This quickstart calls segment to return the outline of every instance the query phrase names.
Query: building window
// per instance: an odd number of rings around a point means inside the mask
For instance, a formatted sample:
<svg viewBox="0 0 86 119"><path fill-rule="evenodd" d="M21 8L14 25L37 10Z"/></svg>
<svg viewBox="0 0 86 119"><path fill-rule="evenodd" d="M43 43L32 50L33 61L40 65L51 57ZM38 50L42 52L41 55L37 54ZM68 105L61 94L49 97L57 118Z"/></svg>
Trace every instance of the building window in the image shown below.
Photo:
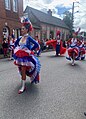
<svg viewBox="0 0 86 119"><path fill-rule="evenodd" d="M13 11L16 12L18 11L18 4L17 0L13 0Z"/></svg>
<svg viewBox="0 0 86 119"><path fill-rule="evenodd" d="M5 8L8 10L10 10L11 6L10 5L10 0L5 0Z"/></svg>

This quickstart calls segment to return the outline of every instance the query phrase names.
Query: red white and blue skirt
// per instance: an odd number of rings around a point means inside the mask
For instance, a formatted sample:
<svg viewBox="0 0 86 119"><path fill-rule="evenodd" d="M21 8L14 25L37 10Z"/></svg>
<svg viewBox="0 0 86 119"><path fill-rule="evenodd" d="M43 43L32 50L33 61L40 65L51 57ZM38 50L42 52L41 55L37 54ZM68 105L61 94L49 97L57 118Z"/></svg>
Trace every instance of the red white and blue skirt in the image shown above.
<svg viewBox="0 0 86 119"><path fill-rule="evenodd" d="M79 47L75 46L70 46L67 50L68 52L68 56L66 58L69 60L71 60L73 52L75 52L75 60L79 60Z"/></svg>
<svg viewBox="0 0 86 119"><path fill-rule="evenodd" d="M68 54L71 58L73 52L75 52L75 56L77 57L79 53L79 48L77 47L70 47L68 50Z"/></svg>
<svg viewBox="0 0 86 119"><path fill-rule="evenodd" d="M18 66L19 72L21 75L21 66L25 66L26 68L26 75L30 77L31 83L39 83L39 76L41 65L39 60L34 54L34 53L27 48L26 47L22 49L21 47L16 47L14 50L14 64Z"/></svg>
<svg viewBox="0 0 86 119"><path fill-rule="evenodd" d="M85 49L82 45L82 47L78 47L80 48L80 52L82 52L82 54L85 54Z"/></svg>

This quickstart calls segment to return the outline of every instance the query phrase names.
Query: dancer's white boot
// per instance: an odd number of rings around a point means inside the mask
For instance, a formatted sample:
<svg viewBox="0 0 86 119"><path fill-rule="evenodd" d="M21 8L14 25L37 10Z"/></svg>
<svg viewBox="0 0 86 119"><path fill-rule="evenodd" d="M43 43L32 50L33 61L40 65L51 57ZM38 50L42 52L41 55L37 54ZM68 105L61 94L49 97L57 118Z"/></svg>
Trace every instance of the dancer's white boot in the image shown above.
<svg viewBox="0 0 86 119"><path fill-rule="evenodd" d="M25 80L22 80L21 82L22 86L18 92L20 94L24 92L26 88L25 85Z"/></svg>
<svg viewBox="0 0 86 119"><path fill-rule="evenodd" d="M72 62L72 66L74 66L74 59Z"/></svg>

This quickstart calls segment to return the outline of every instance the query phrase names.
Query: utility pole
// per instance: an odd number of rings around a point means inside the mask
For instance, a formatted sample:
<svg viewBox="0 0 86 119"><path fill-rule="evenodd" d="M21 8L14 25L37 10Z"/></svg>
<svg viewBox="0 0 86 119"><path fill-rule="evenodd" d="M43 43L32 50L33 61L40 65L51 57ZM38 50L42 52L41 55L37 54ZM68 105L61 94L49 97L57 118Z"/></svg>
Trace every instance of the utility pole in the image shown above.
<svg viewBox="0 0 86 119"><path fill-rule="evenodd" d="M72 12L72 30L73 32L73 28L74 16L74 3L73 1Z"/></svg>
<svg viewBox="0 0 86 119"><path fill-rule="evenodd" d="M78 2L73 2L72 11L72 25L71 30L73 33L74 27L73 25L75 24L73 24L74 22L74 10L75 6L73 5L76 3L80 3ZM77 13L79 12L78 10Z"/></svg>

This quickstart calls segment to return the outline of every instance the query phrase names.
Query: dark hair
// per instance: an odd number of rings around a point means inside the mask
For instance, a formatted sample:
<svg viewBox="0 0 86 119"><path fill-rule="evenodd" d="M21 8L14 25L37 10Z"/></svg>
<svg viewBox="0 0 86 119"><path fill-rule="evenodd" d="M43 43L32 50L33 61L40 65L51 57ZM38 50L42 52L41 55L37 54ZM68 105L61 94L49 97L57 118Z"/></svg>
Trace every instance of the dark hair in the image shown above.
<svg viewBox="0 0 86 119"><path fill-rule="evenodd" d="M24 25L27 30L28 28L28 33L30 31L30 27L31 25L29 23Z"/></svg>

